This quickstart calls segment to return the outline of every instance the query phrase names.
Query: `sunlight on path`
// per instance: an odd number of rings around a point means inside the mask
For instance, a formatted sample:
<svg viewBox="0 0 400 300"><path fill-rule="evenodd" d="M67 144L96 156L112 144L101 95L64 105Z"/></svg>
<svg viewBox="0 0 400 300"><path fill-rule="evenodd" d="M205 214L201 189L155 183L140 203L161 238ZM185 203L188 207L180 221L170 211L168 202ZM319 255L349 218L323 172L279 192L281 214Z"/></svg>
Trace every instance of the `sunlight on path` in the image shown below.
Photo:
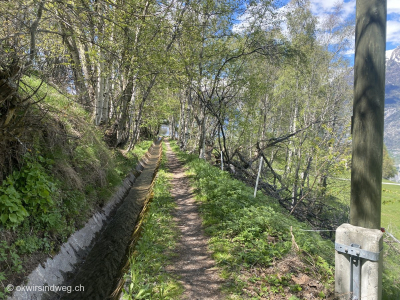
<svg viewBox="0 0 400 300"><path fill-rule="evenodd" d="M215 263L211 258L211 254L207 247L208 241L204 234L201 224L202 222L198 212L198 208L193 197L188 178L186 178L182 164L177 159L171 149L168 141L166 140L168 164L169 171L173 174L171 194L176 199L177 205L174 215L176 221L181 232L181 236L176 251L177 257L172 261L172 265L166 270L179 276L185 290L183 299L197 300L204 300L223 299L220 292L219 287L223 284L223 280L219 276Z"/></svg>

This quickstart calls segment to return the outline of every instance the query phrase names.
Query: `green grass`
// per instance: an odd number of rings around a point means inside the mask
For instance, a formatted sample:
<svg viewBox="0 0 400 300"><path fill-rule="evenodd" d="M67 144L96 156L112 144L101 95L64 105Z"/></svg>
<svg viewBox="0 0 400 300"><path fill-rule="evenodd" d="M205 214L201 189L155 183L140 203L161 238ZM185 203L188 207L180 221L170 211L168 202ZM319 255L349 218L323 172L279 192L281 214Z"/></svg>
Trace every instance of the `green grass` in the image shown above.
<svg viewBox="0 0 400 300"><path fill-rule="evenodd" d="M327 282L332 279L328 270L335 264L332 259L334 249L329 242L322 241L318 235L309 235L299 230L307 228L289 216L274 201L260 194L254 199L252 189L237 181L230 178L228 174L197 159L195 155L190 155L180 152L178 147L174 144L174 148L181 160L186 161L190 167L189 175L193 178L193 183L197 190L201 203L201 209L207 233L211 236L211 247L218 265L223 269L222 274L233 281L227 289L241 300L245 295L241 292L249 283L243 282L238 274L239 270L260 265L268 265L275 259L282 257L291 251L288 231L289 225L293 225L294 236L301 249L310 253L314 257L321 256L325 265L320 272L324 274ZM400 282L399 245L385 243L384 250L383 300L395 300L400 299ZM383 185L382 200L382 226L395 235L400 236L400 186L390 185ZM328 204L348 211L350 196L350 181L334 179L330 178L327 196L334 201ZM267 245L263 242L270 236L278 238L278 242L274 245ZM349 174L343 178L350 178ZM281 286L275 287L277 291ZM389 239L385 234L385 240Z"/></svg>
<svg viewBox="0 0 400 300"><path fill-rule="evenodd" d="M384 263L383 286L383 299L390 300L395 300L400 299L400 263L399 259L400 253L400 245L393 242L389 235L384 234ZM400 186L396 185L382 184L382 198L381 227L385 228L387 232L391 233L398 239L400 239ZM334 197L335 201L331 205L339 207L344 205L345 208L349 213L351 181L349 180L343 180L330 178L328 184L329 188L328 193ZM339 176L344 179L350 179L350 173ZM383 179L382 183L394 183L390 181Z"/></svg>
<svg viewBox="0 0 400 300"><path fill-rule="evenodd" d="M382 227L387 228L385 229L395 235L399 240L400 238L400 185L383 185L382 198Z"/></svg>
<svg viewBox="0 0 400 300"><path fill-rule="evenodd" d="M395 183L388 180L382 179L382 198L381 227L384 227L387 231L391 233L399 239L400 239L400 214L397 212L400 212L400 185L396 185L384 184L385 183ZM340 203L349 206L350 204L350 192L351 184L350 180L346 180L334 179L330 178L328 182L329 188L328 193L333 196L334 195L336 200ZM350 179L350 174L343 174L343 179Z"/></svg>
<svg viewBox="0 0 400 300"><path fill-rule="evenodd" d="M192 183L195 189L206 234L210 236L210 247L217 265L221 268L221 274L227 281L225 289L232 299L243 299L251 296L253 300L266 296L272 297L277 293L284 293L288 296L287 290L292 289L291 295L297 294L295 284L289 279L285 281L280 279L271 285L269 275L264 275L259 278L265 284L255 296L254 290L251 295L246 292L247 287L253 284L251 280L242 276L242 272L249 272L256 268L267 268L274 263L290 255L298 255L306 266L302 271L324 283L328 289L332 290L333 277L332 268L334 251L333 242L322 239L316 232L301 231L309 228L304 224L299 222L282 209L277 201L258 192L256 198L253 197L253 189L241 182L230 177L229 173L224 172L193 156L180 152L176 144L172 142L173 149L189 168L188 174L192 179ZM290 231L292 226L295 241L300 248L300 251L295 251Z"/></svg>
<svg viewBox="0 0 400 300"><path fill-rule="evenodd" d="M394 242L392 238L386 235L385 237L384 250L384 270L385 270L383 279L384 285L384 295L383 299L400 299L400 262L399 258L400 254L400 245ZM382 218L381 223L387 232L391 233L398 239L400 239L400 185L385 185L384 183L382 194ZM389 182L391 181L384 180L384 182Z"/></svg>
<svg viewBox="0 0 400 300"><path fill-rule="evenodd" d="M172 252L176 245L178 237L178 230L173 221L172 212L176 205L174 200L171 196L169 190L170 185L169 180L171 176L165 169L165 164L166 158L164 149L162 161L159 169L154 188L154 195L143 221L141 236L137 243L130 259L130 270L125 276L126 282L123 299L178 299L184 290L175 277L165 271L165 268L169 263L173 256Z"/></svg>

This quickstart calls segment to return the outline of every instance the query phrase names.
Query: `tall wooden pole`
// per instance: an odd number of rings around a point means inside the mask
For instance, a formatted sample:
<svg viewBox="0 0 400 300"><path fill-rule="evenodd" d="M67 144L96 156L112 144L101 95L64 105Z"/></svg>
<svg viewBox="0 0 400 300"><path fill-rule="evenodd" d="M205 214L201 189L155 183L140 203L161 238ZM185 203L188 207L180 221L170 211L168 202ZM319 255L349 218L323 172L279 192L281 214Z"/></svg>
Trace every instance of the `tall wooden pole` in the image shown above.
<svg viewBox="0 0 400 300"><path fill-rule="evenodd" d="M356 31L354 77L354 100L352 124L352 152L351 190L350 221L351 225L374 229L380 229L381 219L382 160L383 152L384 110L385 82L386 21L387 13L387 0L356 0Z"/></svg>

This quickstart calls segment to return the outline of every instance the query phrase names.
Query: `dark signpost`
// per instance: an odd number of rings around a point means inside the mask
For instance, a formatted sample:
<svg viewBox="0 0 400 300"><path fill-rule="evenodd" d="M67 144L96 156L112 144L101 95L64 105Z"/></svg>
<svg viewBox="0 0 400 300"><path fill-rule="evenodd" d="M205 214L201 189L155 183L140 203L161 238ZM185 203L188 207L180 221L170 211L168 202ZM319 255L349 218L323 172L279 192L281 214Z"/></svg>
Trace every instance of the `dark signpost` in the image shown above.
<svg viewBox="0 0 400 300"><path fill-rule="evenodd" d="M336 230L335 251L335 292L338 299L345 300L379 300L382 296L383 235L380 230L381 222L382 159L383 154L384 110L385 84L385 64L387 0L357 0L356 7L356 25L354 79L354 96L352 126L352 159L351 182L350 224L343 224Z"/></svg>
<svg viewBox="0 0 400 300"><path fill-rule="evenodd" d="M357 0L356 25L355 61L354 70L354 95L352 129L352 157L350 221L352 225L375 229L380 229L381 217L382 164L383 150L385 80L386 19L387 12L386 0Z"/></svg>

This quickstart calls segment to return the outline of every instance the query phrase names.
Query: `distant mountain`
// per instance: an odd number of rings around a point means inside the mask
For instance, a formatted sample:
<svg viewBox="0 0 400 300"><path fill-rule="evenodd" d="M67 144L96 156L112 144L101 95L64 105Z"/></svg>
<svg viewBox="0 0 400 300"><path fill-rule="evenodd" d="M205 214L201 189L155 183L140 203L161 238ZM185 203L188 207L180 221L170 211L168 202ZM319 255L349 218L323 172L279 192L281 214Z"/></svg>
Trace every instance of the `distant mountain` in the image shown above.
<svg viewBox="0 0 400 300"><path fill-rule="evenodd" d="M397 164L400 164L400 46L398 46L391 54L390 58L386 62L386 75L385 98L385 118L384 141L390 154L395 158Z"/></svg>

